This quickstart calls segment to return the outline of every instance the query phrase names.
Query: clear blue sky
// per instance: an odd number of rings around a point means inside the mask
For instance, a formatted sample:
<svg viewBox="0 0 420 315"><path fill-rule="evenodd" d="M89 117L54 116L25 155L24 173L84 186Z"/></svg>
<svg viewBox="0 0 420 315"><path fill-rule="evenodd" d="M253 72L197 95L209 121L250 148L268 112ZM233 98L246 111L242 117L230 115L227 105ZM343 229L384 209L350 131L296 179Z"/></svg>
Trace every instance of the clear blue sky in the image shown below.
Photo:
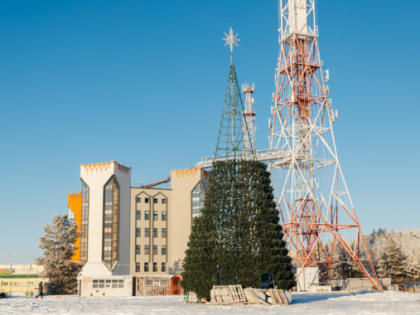
<svg viewBox="0 0 420 315"><path fill-rule="evenodd" d="M213 153L217 134L229 64L228 52L221 39L231 25L241 37L240 47L234 54L240 83L256 82L257 148L267 148L267 127L278 48L277 39L277 0L231 0L200 1L184 0L98 0L44 1L2 0L0 4L0 175L0 263L7 263L12 252L16 263L28 262L39 255L38 242L43 227L56 213L66 213L66 193L80 191L79 163L115 160L132 167L132 184L137 185L168 176L170 170L191 167L202 157ZM367 232L380 227L399 230L420 227L419 102L420 44L419 1L372 0L324 1L317 4L321 54L325 67L330 69L331 79L329 83L332 98L340 116L335 125L336 138L341 162L363 229Z"/></svg>

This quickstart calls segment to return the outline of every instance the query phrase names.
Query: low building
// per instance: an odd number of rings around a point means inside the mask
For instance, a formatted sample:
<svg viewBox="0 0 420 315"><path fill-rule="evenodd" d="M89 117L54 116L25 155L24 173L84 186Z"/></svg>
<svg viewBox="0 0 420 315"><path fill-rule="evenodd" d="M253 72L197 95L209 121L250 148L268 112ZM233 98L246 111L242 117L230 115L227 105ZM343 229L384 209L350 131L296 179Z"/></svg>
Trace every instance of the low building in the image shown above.
<svg viewBox="0 0 420 315"><path fill-rule="evenodd" d="M40 274L43 270L42 266L30 264L24 265L0 265L0 293L4 293L8 296L37 296L39 293L39 283L42 282L44 284L48 282L48 279L41 277ZM44 287L44 293L45 291L45 285Z"/></svg>
<svg viewBox="0 0 420 315"><path fill-rule="evenodd" d="M78 277L79 295L84 296L101 296L156 295L180 294L180 276L173 277L168 271L183 260L194 216L200 215L204 202L208 174L203 169L197 168L171 171L170 177L157 183L138 187L130 187L131 176L130 169L116 162L112 161L107 163L101 163L81 166L81 176L82 183L80 221L81 230L80 249L80 262L84 265ZM69 202L69 207L76 215L78 204ZM170 182L170 188L158 188L159 184ZM76 194L69 194L69 198L75 198Z"/></svg>

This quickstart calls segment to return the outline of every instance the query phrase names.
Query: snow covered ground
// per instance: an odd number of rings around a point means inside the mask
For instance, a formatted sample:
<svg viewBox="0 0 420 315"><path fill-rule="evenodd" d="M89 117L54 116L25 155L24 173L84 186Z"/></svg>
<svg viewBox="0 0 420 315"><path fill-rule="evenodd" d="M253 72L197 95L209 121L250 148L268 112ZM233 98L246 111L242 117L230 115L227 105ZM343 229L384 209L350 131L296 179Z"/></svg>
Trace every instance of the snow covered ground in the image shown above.
<svg viewBox="0 0 420 315"><path fill-rule="evenodd" d="M158 315L173 314L265 314L303 314L307 315L316 314L420 314L420 294L396 292L366 293L350 295L324 294L294 294L294 304L287 306L258 306L254 305L244 306L220 306L189 304L183 304L183 297L141 297L119 298L88 298L52 296L41 299L29 298L14 298L0 299L0 314L42 314L46 313L55 314L154 314Z"/></svg>

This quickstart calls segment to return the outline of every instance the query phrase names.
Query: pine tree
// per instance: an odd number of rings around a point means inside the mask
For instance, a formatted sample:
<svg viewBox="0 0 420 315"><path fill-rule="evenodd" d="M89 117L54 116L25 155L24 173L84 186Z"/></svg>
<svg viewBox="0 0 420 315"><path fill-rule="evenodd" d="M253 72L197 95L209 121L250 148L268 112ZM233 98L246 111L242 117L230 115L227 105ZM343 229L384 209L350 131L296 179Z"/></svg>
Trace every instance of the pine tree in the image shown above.
<svg viewBox="0 0 420 315"><path fill-rule="evenodd" d="M401 249L392 237L389 237L380 257L378 263L378 269L380 277L390 277L392 282L392 283L399 284L405 282L407 277L406 257L403 253Z"/></svg>
<svg viewBox="0 0 420 315"><path fill-rule="evenodd" d="M49 279L48 288L48 293L55 294L72 294L76 293L77 285L77 275L80 270L81 266L71 260L73 253L75 240L79 236L77 232L77 224L70 221L67 215L57 215L52 220L52 224L45 225L44 229L45 235L40 238L40 243L39 247L43 250L43 257L37 259L37 263L44 267L43 276Z"/></svg>
<svg viewBox="0 0 420 315"><path fill-rule="evenodd" d="M406 269L407 275L407 280L410 282L419 282L420 280L420 257L416 256L408 265Z"/></svg>
<svg viewBox="0 0 420 315"><path fill-rule="evenodd" d="M252 161L233 161L215 162L209 179L208 188L201 217L195 219L194 221L184 265L183 286L186 291L195 291L200 298L208 298L210 289L214 284L218 285L241 284L246 287L258 287L261 275L266 272L272 273L279 288L286 289L292 288L295 284L290 257L289 257L275 205L269 174L264 163Z"/></svg>

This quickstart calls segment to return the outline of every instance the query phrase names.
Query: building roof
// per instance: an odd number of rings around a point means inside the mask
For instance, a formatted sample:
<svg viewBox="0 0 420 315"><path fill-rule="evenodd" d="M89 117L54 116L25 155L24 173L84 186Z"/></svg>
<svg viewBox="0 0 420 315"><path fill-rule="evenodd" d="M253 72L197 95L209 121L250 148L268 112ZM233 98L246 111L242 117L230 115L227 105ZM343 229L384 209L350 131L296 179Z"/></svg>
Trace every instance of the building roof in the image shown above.
<svg viewBox="0 0 420 315"><path fill-rule="evenodd" d="M37 274L22 274L18 275L14 274L10 275L1 275L0 273L0 279L15 279L24 278L22 279L31 278L39 278L41 277Z"/></svg>
<svg viewBox="0 0 420 315"><path fill-rule="evenodd" d="M85 169L88 172L98 171L107 170L111 167L114 166L120 171L124 173L126 173L130 172L131 168L127 166L120 164L117 162L112 160L112 161L100 163L94 163L88 164L90 163L85 164L81 164L81 168Z"/></svg>

